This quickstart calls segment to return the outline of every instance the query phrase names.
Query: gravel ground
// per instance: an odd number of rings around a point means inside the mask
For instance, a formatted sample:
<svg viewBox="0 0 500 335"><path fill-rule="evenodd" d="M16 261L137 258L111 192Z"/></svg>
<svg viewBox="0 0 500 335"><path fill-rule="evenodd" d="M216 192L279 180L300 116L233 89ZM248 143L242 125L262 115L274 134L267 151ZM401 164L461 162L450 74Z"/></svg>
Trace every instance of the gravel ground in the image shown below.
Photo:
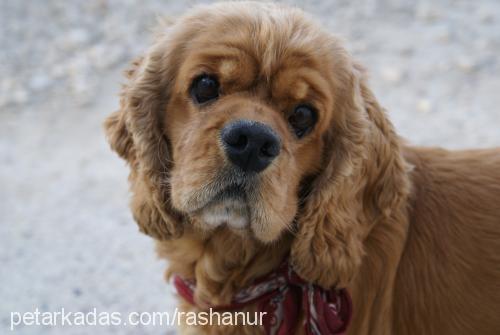
<svg viewBox="0 0 500 335"><path fill-rule="evenodd" d="M45 311L98 311L119 312L172 311L175 302L170 287L164 284L162 277L164 264L155 258L152 241L139 233L129 214L125 164L109 151L102 134L101 123L105 116L117 108L117 92L123 80L120 73L131 58L140 53L150 41L150 32L158 16L174 17L198 1L120 1L116 0L30 1L0 0L0 267L0 330L10 328L10 312ZM500 2L496 0L468 1L435 0L431 1L394 0L334 1L295 1L294 3L312 13L333 32L343 36L349 49L369 69L373 89L401 133L412 143L456 148L500 145ZM173 332L171 327L49 327L19 326L15 334L163 334Z"/></svg>

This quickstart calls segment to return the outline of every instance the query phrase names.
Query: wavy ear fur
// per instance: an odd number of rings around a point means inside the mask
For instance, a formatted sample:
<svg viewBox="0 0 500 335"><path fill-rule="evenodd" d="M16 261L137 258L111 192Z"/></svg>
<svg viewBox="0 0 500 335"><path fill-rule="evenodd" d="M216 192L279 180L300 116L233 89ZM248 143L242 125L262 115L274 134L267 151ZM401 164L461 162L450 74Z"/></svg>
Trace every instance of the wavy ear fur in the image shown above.
<svg viewBox="0 0 500 335"><path fill-rule="evenodd" d="M362 70L359 66L352 64L348 73L344 74L344 89L339 91L334 108L336 115L332 122L330 131L324 136L324 168L311 184L311 191L305 200L303 209L298 218L298 232L292 245L291 258L297 272L305 279L325 287L344 287L349 284L358 271L365 253L364 242L375 224L385 221L391 221L394 211L400 208L409 191L406 165L400 153L399 140L385 114L366 85Z"/></svg>
<svg viewBox="0 0 500 335"><path fill-rule="evenodd" d="M169 175L171 160L167 141L162 128L165 115L168 90L173 73L169 68L168 52L162 47L162 43L158 43L152 49L147 56L134 61L126 74L130 82L122 88L120 103L120 110L110 115L104 125L106 134L112 149L129 163L131 170L129 178L133 195L131 203L132 213L142 232L161 240L178 237L182 234L182 216L170 206Z"/></svg>

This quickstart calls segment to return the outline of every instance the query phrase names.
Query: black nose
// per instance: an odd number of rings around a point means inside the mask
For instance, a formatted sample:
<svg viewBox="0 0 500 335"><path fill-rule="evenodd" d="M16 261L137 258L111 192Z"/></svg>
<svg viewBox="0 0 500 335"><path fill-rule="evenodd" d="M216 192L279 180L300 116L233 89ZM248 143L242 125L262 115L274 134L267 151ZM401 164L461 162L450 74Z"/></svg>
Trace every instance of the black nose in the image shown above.
<svg viewBox="0 0 500 335"><path fill-rule="evenodd" d="M221 138L225 148L226 154L231 162L246 172L259 172L263 170L270 164L273 159L279 155L280 149L280 140L278 136L270 127L256 121L244 120L239 120L228 124L221 130Z"/></svg>

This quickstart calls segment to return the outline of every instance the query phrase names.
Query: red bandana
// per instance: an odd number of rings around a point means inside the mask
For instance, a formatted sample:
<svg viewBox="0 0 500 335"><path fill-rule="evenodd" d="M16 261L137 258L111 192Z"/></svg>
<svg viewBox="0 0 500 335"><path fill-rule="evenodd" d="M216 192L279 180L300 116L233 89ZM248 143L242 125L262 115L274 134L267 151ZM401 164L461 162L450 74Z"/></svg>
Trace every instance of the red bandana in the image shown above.
<svg viewBox="0 0 500 335"><path fill-rule="evenodd" d="M263 317L263 326L267 335L286 335L294 333L298 325L301 312L306 311L303 325L306 335L330 335L345 334L348 325L351 318L352 310L350 297L346 290L325 290L318 286L306 282L295 273L289 264L285 262L275 271L256 281L250 286L239 291L235 296L231 304L224 306L214 306L214 310L235 310L250 304L258 303L260 312L266 312ZM178 293L191 304L196 305L193 298L196 283L174 276L174 284Z"/></svg>

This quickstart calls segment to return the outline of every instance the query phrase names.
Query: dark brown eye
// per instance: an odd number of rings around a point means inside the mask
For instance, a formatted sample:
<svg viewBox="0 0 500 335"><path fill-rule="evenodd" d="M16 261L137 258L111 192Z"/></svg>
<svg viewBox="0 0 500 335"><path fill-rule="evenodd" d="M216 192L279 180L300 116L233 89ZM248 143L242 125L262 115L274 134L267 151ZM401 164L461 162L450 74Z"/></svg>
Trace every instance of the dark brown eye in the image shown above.
<svg viewBox="0 0 500 335"><path fill-rule="evenodd" d="M288 118L289 123L293 129L297 137L300 138L304 136L310 132L314 126L317 120L317 114L314 108L310 106L306 105L298 105L290 115Z"/></svg>
<svg viewBox="0 0 500 335"><path fill-rule="evenodd" d="M219 84L216 77L209 75L204 74L195 78L191 86L190 92L193 99L197 104L201 104L215 99L219 97Z"/></svg>

